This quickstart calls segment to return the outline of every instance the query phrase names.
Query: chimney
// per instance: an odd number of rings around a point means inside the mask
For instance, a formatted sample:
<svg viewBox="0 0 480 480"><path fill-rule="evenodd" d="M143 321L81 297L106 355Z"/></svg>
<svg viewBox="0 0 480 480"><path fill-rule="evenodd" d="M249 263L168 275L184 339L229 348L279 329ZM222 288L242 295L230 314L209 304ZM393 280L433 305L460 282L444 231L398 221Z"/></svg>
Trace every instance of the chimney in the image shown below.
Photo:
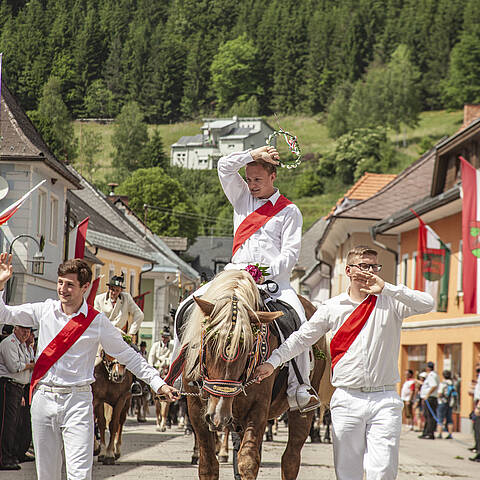
<svg viewBox="0 0 480 480"><path fill-rule="evenodd" d="M124 204L128 206L128 196L126 195L121 195L115 194L115 188L119 185L116 183L107 183L110 188L110 192L107 198L113 205L117 200L121 200Z"/></svg>
<svg viewBox="0 0 480 480"><path fill-rule="evenodd" d="M464 129L474 121L480 118L480 104L465 104L464 107L464 120L461 129Z"/></svg>

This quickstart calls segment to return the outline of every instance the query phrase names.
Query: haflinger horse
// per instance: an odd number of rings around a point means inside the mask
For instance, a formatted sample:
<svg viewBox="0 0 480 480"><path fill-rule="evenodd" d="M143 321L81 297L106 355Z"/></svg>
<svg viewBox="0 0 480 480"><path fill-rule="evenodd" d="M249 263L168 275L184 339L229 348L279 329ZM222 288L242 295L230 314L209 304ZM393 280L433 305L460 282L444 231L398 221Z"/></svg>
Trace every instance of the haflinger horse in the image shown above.
<svg viewBox="0 0 480 480"><path fill-rule="evenodd" d="M219 478L219 464L215 455L215 433L221 431L226 427L241 434L241 442L238 454L238 470L242 479L249 480L257 478L260 464L262 442L267 420L278 417L289 408L286 395L286 383L272 402L272 389L278 372L257 384L253 375L255 368L278 344L277 337L269 332L271 322L283 313L260 311L260 297L258 289L250 274L242 270L229 270L216 275L202 298L195 298L196 304L183 327L182 341L185 357L183 373L183 384L188 396L188 410L199 448L199 478L203 480L215 480ZM288 411L288 442L281 462L282 480L291 480L297 478L300 465L300 453L311 426L313 411L302 415L299 411ZM328 404L333 391L329 381L328 357L315 355L315 364L311 376L311 385L318 390L321 402ZM316 308L303 298L303 302L308 319ZM316 345L316 349L328 353L326 339L322 338Z"/></svg>
<svg viewBox="0 0 480 480"><path fill-rule="evenodd" d="M125 422L132 397L131 388L133 377L132 373L126 369L124 365L119 364L117 360L107 354L102 350L101 354L102 360L95 368L94 373L96 380L92 385L94 412L100 435L100 450L97 458L106 465L112 465L121 456L121 438L123 426ZM106 419L105 412L104 403L110 405L113 409L109 423L110 438L107 448L105 442Z"/></svg>

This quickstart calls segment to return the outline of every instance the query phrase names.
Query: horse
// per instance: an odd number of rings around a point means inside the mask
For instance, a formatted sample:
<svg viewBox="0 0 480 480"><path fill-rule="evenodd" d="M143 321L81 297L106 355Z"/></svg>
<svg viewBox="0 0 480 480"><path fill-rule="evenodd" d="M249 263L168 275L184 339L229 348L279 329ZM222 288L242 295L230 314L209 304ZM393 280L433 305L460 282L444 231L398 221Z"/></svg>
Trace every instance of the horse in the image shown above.
<svg viewBox="0 0 480 480"><path fill-rule="evenodd" d="M149 410L148 403L151 397L151 388L143 381L137 378L137 381L140 385L142 393L139 395L132 395L131 404L131 409L136 416L138 423L146 423Z"/></svg>
<svg viewBox="0 0 480 480"><path fill-rule="evenodd" d="M97 458L106 465L112 465L121 456L121 439L122 431L127 415L131 400L131 387L133 379L132 373L126 369L124 365L119 364L117 360L102 351L101 354L102 361L96 365L94 372L95 381L92 385L94 412L100 436L100 450ZM113 409L109 426L110 437L108 446L105 448L105 437L106 423L104 403L110 405Z"/></svg>
<svg viewBox="0 0 480 480"><path fill-rule="evenodd" d="M215 455L215 433L227 428L238 433L241 439L238 455L238 470L243 480L257 479L260 464L261 446L267 420L278 417L289 408L286 393L286 381L272 402L272 391L278 371L258 384L253 377L255 368L266 355L278 346L277 337L270 334L270 323L284 313L260 311L261 300L257 286L250 274L242 270L230 270L219 273L212 281L202 298L195 298L196 303L182 330L182 348L184 356L183 384L187 397L189 415L199 447L198 475L201 480L219 480L219 464ZM281 460L282 480L291 480L297 477L300 465L300 452L309 433L314 411L303 414L298 411L288 410L289 433L287 446ZM326 338L322 337L314 347L314 366L311 376L311 384L319 393L322 404L328 404L333 390L329 381L329 361ZM305 299L301 299L309 319L316 308Z"/></svg>

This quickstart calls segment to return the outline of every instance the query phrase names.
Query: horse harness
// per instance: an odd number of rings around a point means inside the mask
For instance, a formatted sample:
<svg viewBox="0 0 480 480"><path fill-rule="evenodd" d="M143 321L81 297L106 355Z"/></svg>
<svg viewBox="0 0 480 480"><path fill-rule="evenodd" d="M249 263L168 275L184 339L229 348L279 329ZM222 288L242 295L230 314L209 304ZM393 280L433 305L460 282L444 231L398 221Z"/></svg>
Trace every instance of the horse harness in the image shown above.
<svg viewBox="0 0 480 480"><path fill-rule="evenodd" d="M120 364L117 359L113 358L112 360L109 359L107 355L103 350L102 353L102 362L108 374L108 379L110 382L117 383L122 383L115 380L113 370L115 366Z"/></svg>

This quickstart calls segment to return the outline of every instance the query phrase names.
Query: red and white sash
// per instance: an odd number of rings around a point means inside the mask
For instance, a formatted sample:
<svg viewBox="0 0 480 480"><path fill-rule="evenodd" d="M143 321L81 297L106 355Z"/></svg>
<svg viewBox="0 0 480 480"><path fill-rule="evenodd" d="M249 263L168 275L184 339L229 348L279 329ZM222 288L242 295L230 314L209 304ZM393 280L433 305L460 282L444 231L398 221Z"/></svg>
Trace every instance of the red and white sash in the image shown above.
<svg viewBox="0 0 480 480"><path fill-rule="evenodd" d="M236 230L233 243L232 256L234 255L244 242L264 225L273 217L291 203L293 203L281 194L274 205L269 201L268 201L246 217Z"/></svg>
<svg viewBox="0 0 480 480"><path fill-rule="evenodd" d="M330 341L330 348L332 367L332 373L335 366L347 351L358 335L367 321L375 307L377 299L376 295L369 295L365 300L356 307Z"/></svg>
<svg viewBox="0 0 480 480"><path fill-rule="evenodd" d="M42 352L35 364L30 385L29 397L31 402L33 392L38 382L56 362L60 358L69 350L85 331L92 322L99 312L88 304L88 312L86 317L81 313L70 319L60 332L56 335Z"/></svg>

